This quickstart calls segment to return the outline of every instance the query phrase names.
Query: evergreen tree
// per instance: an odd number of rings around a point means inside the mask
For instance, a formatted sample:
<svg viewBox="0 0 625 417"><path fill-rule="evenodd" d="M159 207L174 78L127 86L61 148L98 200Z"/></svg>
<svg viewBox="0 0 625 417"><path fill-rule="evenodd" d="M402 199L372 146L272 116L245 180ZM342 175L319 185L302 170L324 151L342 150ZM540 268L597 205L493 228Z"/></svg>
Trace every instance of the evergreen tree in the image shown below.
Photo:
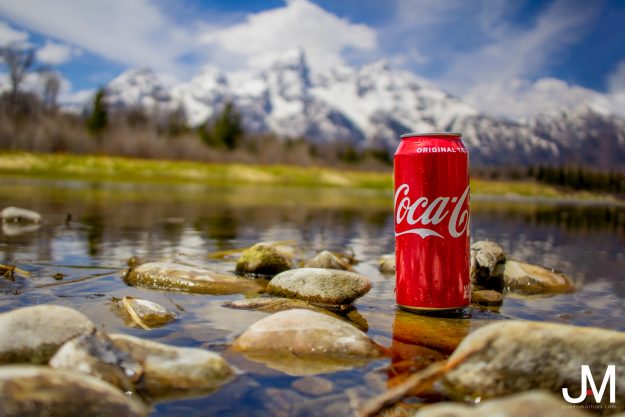
<svg viewBox="0 0 625 417"><path fill-rule="evenodd" d="M96 92L94 98L92 111L86 122L87 128L90 133L95 134L100 132L106 128L108 121L108 113L105 101L106 97L105 89L101 88Z"/></svg>
<svg viewBox="0 0 625 417"><path fill-rule="evenodd" d="M214 139L217 143L222 144L229 149L235 149L244 133L241 122L241 117L240 115L232 103L228 102L225 106L221 114L215 121L213 125L213 135Z"/></svg>

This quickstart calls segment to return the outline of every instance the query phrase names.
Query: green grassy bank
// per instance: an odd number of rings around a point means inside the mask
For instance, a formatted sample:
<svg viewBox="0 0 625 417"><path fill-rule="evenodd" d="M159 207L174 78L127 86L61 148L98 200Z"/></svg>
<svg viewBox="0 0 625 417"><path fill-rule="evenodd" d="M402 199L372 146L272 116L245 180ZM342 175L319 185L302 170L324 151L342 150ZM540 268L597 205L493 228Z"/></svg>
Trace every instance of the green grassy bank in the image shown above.
<svg viewBox="0 0 625 417"><path fill-rule="evenodd" d="M67 154L43 154L16 152L0 152L0 174L25 176L45 178L99 180L136 182L222 184L295 186L302 187L346 187L385 190L392 190L392 177L390 173L370 172L343 170L321 167L299 167L283 165L256 165L233 163L205 163L182 161L148 160L116 157ZM569 196L575 198L597 198L598 196L587 192L565 193L551 186L529 181L497 181L471 180L472 194L511 195L560 198Z"/></svg>

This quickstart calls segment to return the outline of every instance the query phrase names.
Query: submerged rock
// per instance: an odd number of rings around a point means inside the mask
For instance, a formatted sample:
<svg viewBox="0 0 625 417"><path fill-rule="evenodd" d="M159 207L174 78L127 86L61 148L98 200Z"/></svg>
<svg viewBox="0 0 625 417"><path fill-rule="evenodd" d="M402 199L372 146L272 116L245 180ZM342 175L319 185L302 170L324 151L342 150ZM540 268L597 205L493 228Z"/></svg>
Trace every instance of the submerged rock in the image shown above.
<svg viewBox="0 0 625 417"><path fill-rule="evenodd" d="M264 275L274 275L293 268L293 261L281 251L270 244L261 242L243 251L238 259L235 270L239 273L246 273Z"/></svg>
<svg viewBox="0 0 625 417"><path fill-rule="evenodd" d="M471 276L471 281L475 284L484 286L491 288L501 289L503 286L503 282L501 273L496 272L497 266L506 260L505 254L500 245L490 241L477 241L471 245L471 266L470 270Z"/></svg>
<svg viewBox="0 0 625 417"><path fill-rule="evenodd" d="M223 358L216 353L201 349L171 346L123 334L111 334L110 337L115 347L127 353L142 366L144 374L138 387L141 392L145 392L151 396L160 396L174 390L197 390L208 391L213 390L229 380L233 374L233 371Z"/></svg>
<svg viewBox="0 0 625 417"><path fill-rule="evenodd" d="M509 260L503 265L498 266L498 270L502 274L506 290L517 293L526 294L538 294L561 293L572 292L576 290L570 278L560 272L555 271L539 266L516 261Z"/></svg>
<svg viewBox="0 0 625 417"><path fill-rule="evenodd" d="M59 347L69 340L78 336L92 334L95 330L95 325L83 314L71 308L53 305L40 305L22 308L0 314L0 343L0 364L28 362L38 364L46 363L55 354Z"/></svg>
<svg viewBox="0 0 625 417"><path fill-rule="evenodd" d="M427 406L417 412L413 417L490 417L494 416L501 417L534 417L538 416L561 417L588 417L592 415L582 410L570 407L560 398L546 391L534 390L498 399L483 402L476 406L471 406L459 403L446 402Z"/></svg>
<svg viewBox="0 0 625 417"><path fill-rule="evenodd" d="M502 305L503 301L503 296L500 292L492 290L474 290L471 295L473 303L485 306L498 306Z"/></svg>
<svg viewBox="0 0 625 417"><path fill-rule="evenodd" d="M325 250L320 252L312 259L308 261L304 264L304 267L313 268L320 268L342 270L351 271L353 270L351 266L347 260L340 257L331 252Z"/></svg>
<svg viewBox="0 0 625 417"><path fill-rule="evenodd" d="M128 353L115 347L109 337L98 331L93 334L74 338L63 345L52 358L48 364L53 368L62 369L87 374L93 376L117 386L126 391L133 390L133 385L143 376L143 368Z"/></svg>
<svg viewBox="0 0 625 417"><path fill-rule="evenodd" d="M41 215L34 211L26 209L15 207L6 207L0 211L0 217L4 223L36 224L40 223L41 219Z"/></svg>
<svg viewBox="0 0 625 417"><path fill-rule="evenodd" d="M156 303L146 300L129 297L124 297L122 300L116 303L118 313L125 318L127 323L133 326L148 329L165 325L175 318L174 313L168 311L162 306Z"/></svg>
<svg viewBox="0 0 625 417"><path fill-rule="evenodd" d="M34 366L0 366L0 414L5 417L43 416L50 417L80 416L99 417L110 417L114 416L135 417L148 415L148 409L141 403L130 398L114 386L90 376L68 371L51 369L46 367Z"/></svg>
<svg viewBox="0 0 625 417"><path fill-rule="evenodd" d="M445 375L443 381L451 396L487 399L534 389L544 389L562 396L562 388L567 388L572 398L580 395L581 365L588 365L597 382L602 381L608 365L615 365L617 370L625 368L625 333L608 330L549 323L517 321L501 321L482 328L469 335L458 347L449 360L461 362L458 367ZM615 408L605 410L613 412L625 409L625 374L617 371L615 380L616 398ZM589 395L584 403L595 404L594 396ZM609 396L606 391L602 404L608 405Z"/></svg>
<svg viewBox="0 0 625 417"><path fill-rule="evenodd" d="M257 298L243 299L224 303L223 306L227 308L260 311L270 313L274 313L287 310L296 309L305 309L320 312L320 313L334 315L326 310L301 300L278 297L259 297Z"/></svg>
<svg viewBox="0 0 625 417"><path fill-rule="evenodd" d="M277 313L267 317L255 323L236 339L232 347L234 351L242 352L249 359L264 363L268 366L291 375L307 375L331 372L363 365L370 360L382 356L382 349L364 333L353 326L333 317L309 310L296 309Z"/></svg>
<svg viewBox="0 0 625 417"><path fill-rule="evenodd" d="M171 263L149 262L130 269L123 277L124 281L130 285L147 288L165 290L209 294L227 294L259 292L264 288L256 281L232 275L220 273L201 268L193 267L181 264Z"/></svg>
<svg viewBox="0 0 625 417"><path fill-rule="evenodd" d="M396 259L395 254L387 254L381 256L378 261L379 270L384 274L396 274Z"/></svg>
<svg viewBox="0 0 625 417"><path fill-rule="evenodd" d="M368 278L358 273L318 268L302 268L284 272L274 277L267 287L267 291L272 294L289 298L295 298L311 302L336 305L341 304L349 304L369 291L372 286Z"/></svg>

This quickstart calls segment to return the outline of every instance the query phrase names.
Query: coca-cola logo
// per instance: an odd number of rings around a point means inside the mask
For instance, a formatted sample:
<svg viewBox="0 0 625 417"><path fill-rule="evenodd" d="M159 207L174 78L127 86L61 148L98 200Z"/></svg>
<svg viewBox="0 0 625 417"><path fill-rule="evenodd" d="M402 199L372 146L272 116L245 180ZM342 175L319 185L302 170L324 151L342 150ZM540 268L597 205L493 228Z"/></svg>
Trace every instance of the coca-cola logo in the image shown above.
<svg viewBox="0 0 625 417"><path fill-rule="evenodd" d="M423 195L414 201L409 197L410 188L408 184L402 184L396 189L394 201L395 207L396 236L407 234L416 234L423 238L430 236L445 238L441 234L431 228L425 227L430 225L435 226L446 220L449 235L453 238L457 238L465 234L468 228L469 220L469 210L467 202L469 194L469 185L460 196L445 196L437 197L431 200ZM404 222L411 226L417 226L398 232L399 226Z"/></svg>

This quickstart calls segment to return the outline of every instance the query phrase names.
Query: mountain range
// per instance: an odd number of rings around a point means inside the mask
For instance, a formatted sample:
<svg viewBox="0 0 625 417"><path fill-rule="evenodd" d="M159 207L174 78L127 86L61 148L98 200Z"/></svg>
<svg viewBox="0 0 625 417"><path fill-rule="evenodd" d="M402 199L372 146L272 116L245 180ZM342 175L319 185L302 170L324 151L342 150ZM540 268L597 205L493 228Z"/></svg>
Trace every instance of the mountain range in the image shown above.
<svg viewBox="0 0 625 417"><path fill-rule="evenodd" d="M447 93L432 83L409 72L391 68L385 61L379 61L356 68L343 66L319 73L312 71L303 52L297 49L285 54L265 70L245 73L227 73L213 66L207 66L187 82L177 83L166 82L147 67L129 69L110 82L107 88L109 106L127 108L141 107L150 112L183 110L189 125L197 126L216 117L227 102L232 102L240 113L244 127L249 132L260 133L271 132L285 139L302 138L318 143L346 142L362 148L371 147L395 150L401 134L408 132L451 131L462 132L474 166L513 166L547 164L599 165L603 168L625 169L625 119L597 110L589 103L580 103L577 108L556 110L523 120L513 120L485 114L461 99Z"/></svg>

